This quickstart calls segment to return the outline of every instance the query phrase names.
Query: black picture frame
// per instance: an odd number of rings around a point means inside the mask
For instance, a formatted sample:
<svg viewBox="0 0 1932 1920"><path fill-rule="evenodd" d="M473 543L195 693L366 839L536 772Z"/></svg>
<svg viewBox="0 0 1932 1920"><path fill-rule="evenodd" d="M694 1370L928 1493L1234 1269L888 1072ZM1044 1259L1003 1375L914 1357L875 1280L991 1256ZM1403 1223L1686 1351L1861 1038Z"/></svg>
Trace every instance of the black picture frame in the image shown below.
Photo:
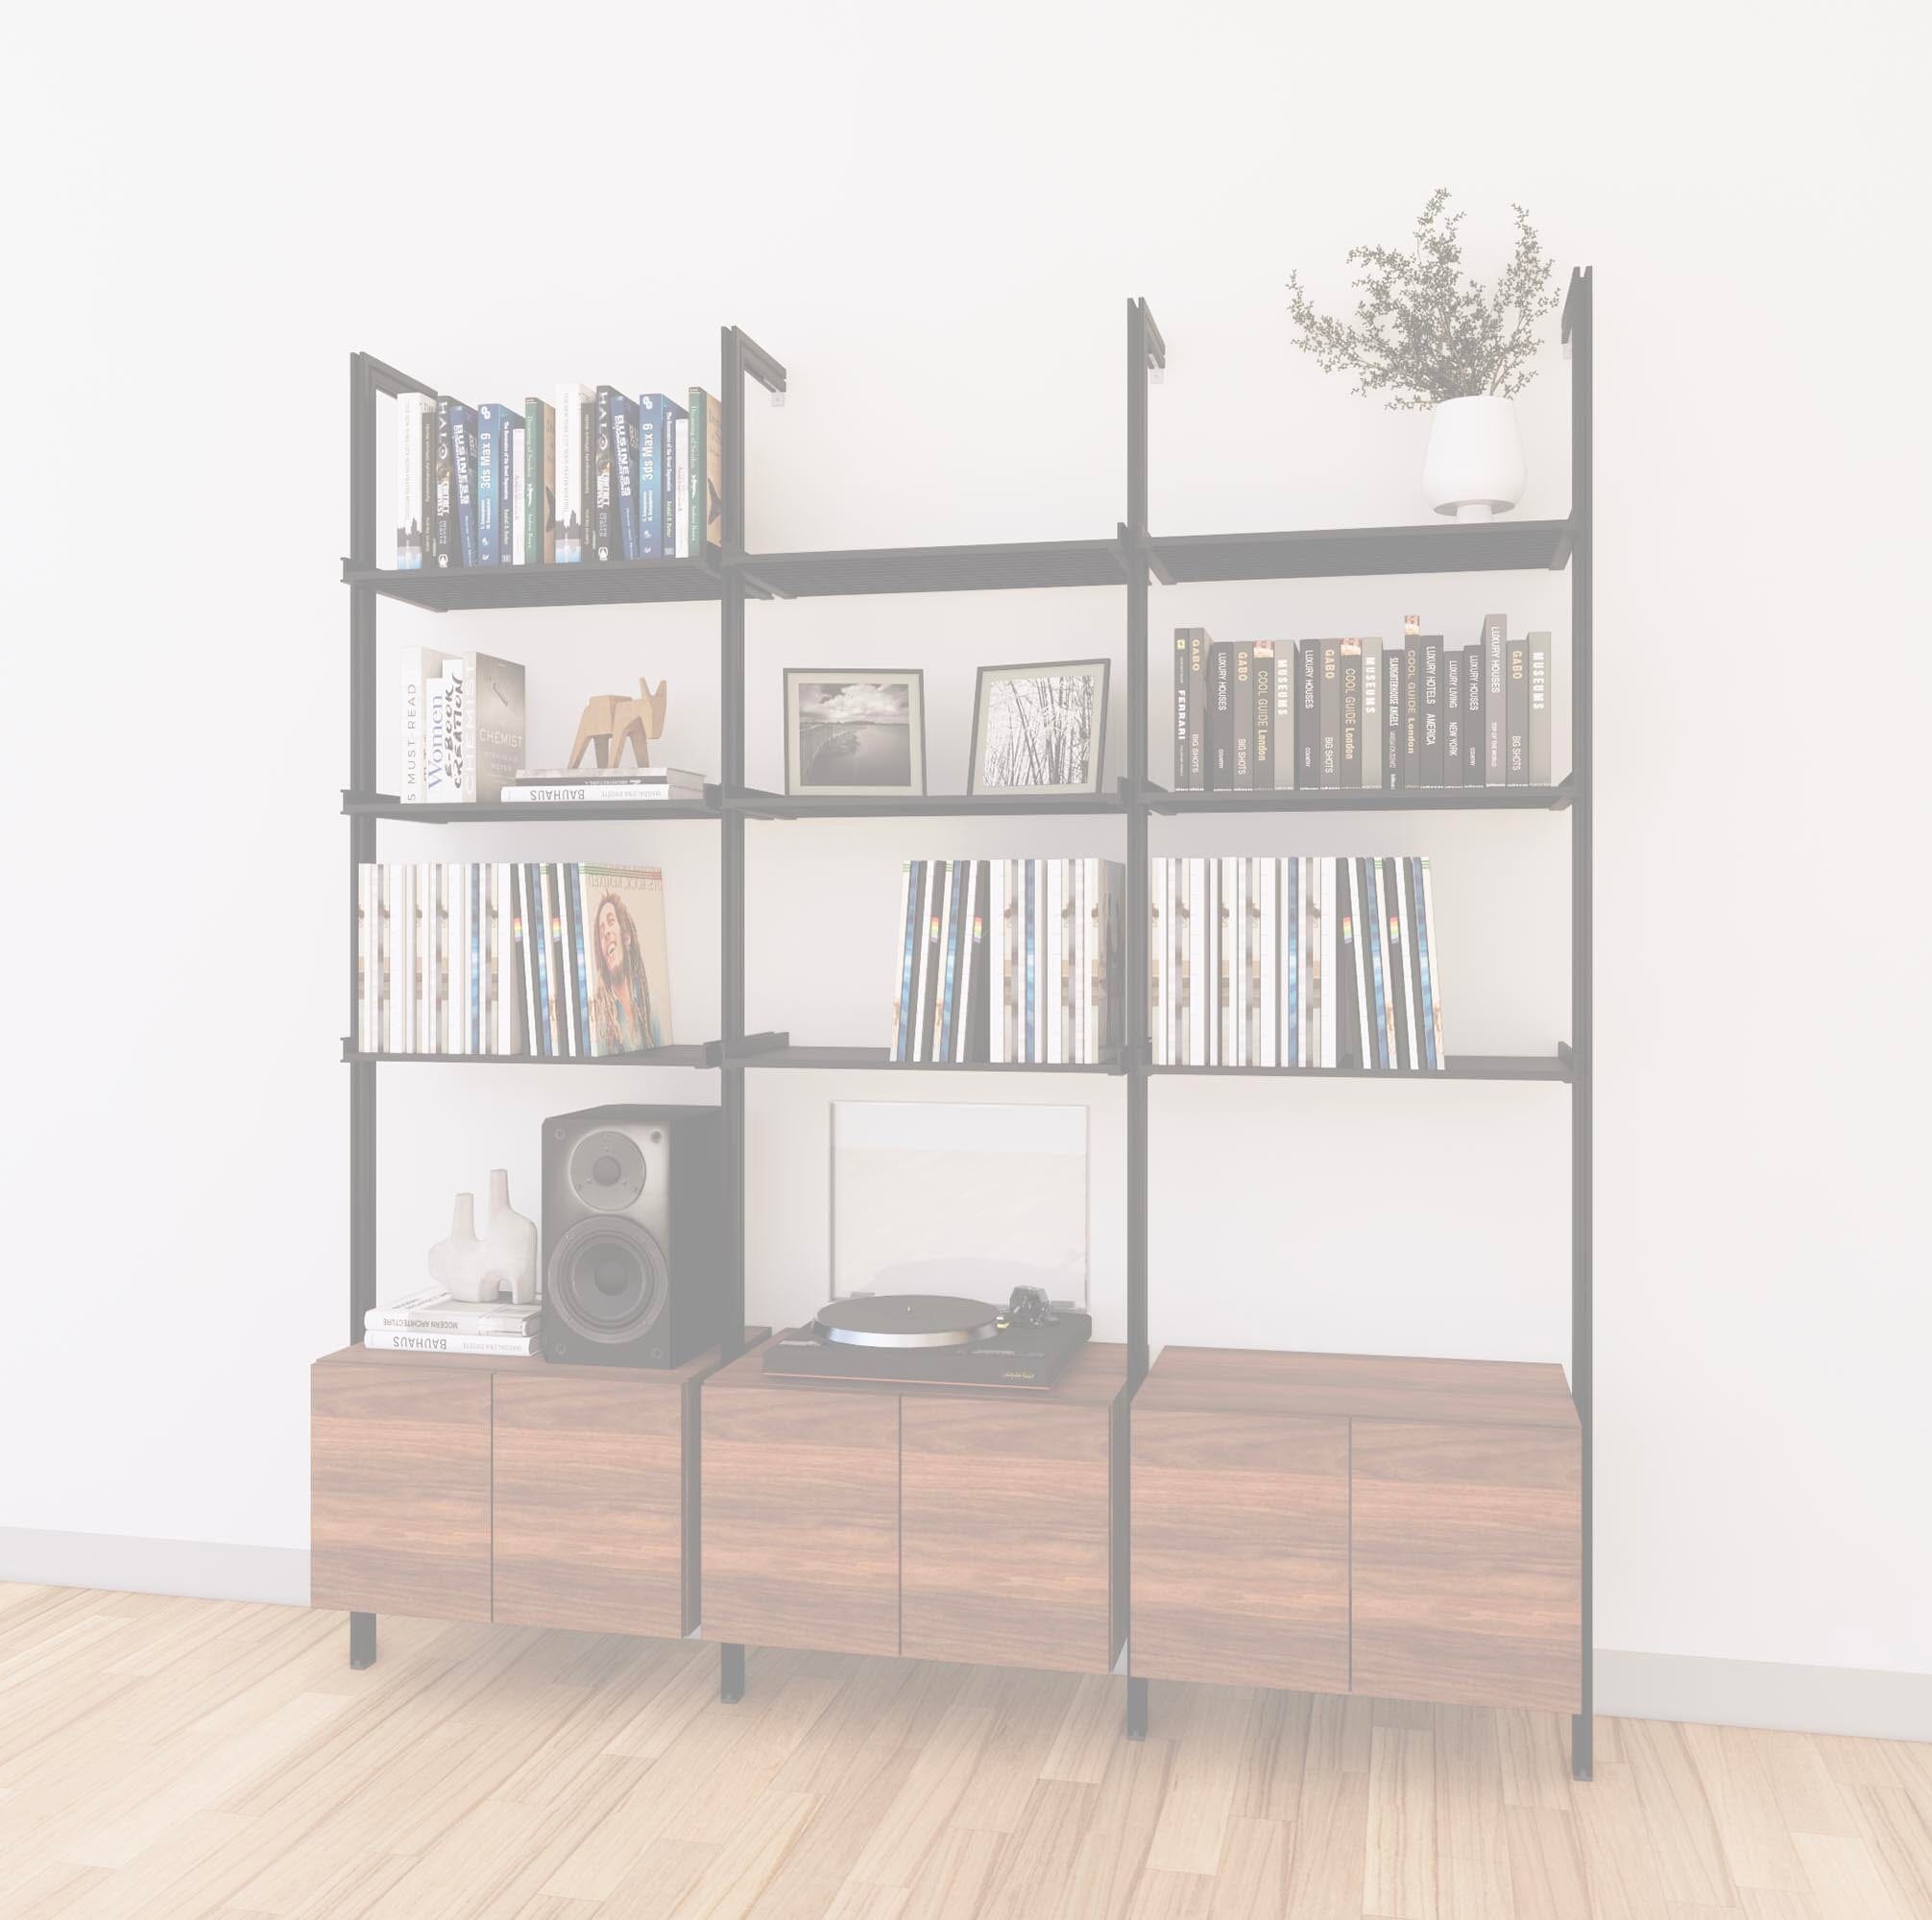
<svg viewBox="0 0 1932 1920"><path fill-rule="evenodd" d="M784 671L782 719L784 737L785 791L788 798L825 797L855 798L924 797L927 793L927 752L923 669L786 667ZM894 783L805 784L801 776L798 730L794 708L794 686L803 682L839 682L904 683L908 688L917 715L908 712L908 726L916 758L911 780L903 785Z"/></svg>
<svg viewBox="0 0 1932 1920"><path fill-rule="evenodd" d="M992 794L1059 796L1099 795L1104 773L1107 711L1111 660L1103 658L978 666L969 754L967 791L970 796ZM988 716L987 698L991 676L1019 677L1081 672L1098 677L1093 740L1094 750L1089 777L1079 784L988 784L980 779L983 751L983 732Z"/></svg>

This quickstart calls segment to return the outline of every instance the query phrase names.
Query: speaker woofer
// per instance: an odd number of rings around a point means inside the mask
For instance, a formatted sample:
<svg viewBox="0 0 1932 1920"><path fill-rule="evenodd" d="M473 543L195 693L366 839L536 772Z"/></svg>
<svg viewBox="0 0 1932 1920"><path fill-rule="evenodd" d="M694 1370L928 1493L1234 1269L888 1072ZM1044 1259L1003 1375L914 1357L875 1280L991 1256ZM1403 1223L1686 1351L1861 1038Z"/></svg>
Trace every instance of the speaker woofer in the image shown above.
<svg viewBox="0 0 1932 1920"><path fill-rule="evenodd" d="M634 1341L662 1315L666 1302L669 1273L664 1253L656 1238L631 1221L594 1218L579 1221L565 1233L555 1248L545 1278L550 1308L576 1337L597 1344L612 1345Z"/></svg>

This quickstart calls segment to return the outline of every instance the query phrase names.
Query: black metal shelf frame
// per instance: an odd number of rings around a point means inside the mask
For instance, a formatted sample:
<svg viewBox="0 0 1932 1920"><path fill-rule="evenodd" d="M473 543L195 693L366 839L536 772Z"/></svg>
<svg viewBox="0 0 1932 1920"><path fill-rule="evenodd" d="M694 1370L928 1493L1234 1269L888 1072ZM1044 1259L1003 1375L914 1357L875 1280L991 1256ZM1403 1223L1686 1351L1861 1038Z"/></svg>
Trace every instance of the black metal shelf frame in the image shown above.
<svg viewBox="0 0 1932 1920"><path fill-rule="evenodd" d="M1112 539L759 555L744 550L746 381L783 396L786 371L737 326L721 330L724 550L703 560L401 574L376 566L374 458L376 396L437 390L360 352L350 357L350 551L342 567L350 594L350 685L348 1004L353 1032L355 868L374 856L377 822L715 820L720 826L720 1033L717 1041L613 1061L489 1060L441 1064L699 1068L718 1070L724 1129L726 1326L744 1326L745 1072L753 1070L1075 1072L1125 1080L1126 1297L1130 1390L1148 1371L1148 1099L1156 1077L1527 1081L1569 1086L1572 1146L1572 1390L1582 1428L1582 1700L1572 1726L1572 1770L1591 1775L1593 1693L1592 853L1592 273L1573 272L1561 322L1571 371L1572 508L1564 520L1202 536L1154 536L1148 529L1148 372L1166 366L1166 345L1144 299L1126 303L1126 516ZM1438 1074L1153 1067L1148 1021L1148 828L1153 815L1419 811L1563 812L1572 831L1572 1038L1545 1057L1462 1056ZM882 1047L793 1045L788 1034L745 1033L745 833L747 820L1121 816L1126 829L1128 1039L1122 1054L1092 1067L895 1066ZM1149 584L1567 568L1572 580L1573 772L1556 788L1389 793L1173 793L1149 778ZM949 794L880 801L775 795L745 785L745 610L748 599L1101 587L1125 588L1128 764L1112 790L1073 800ZM432 611L717 601L720 632L720 778L700 802L407 806L376 791L375 605L382 596ZM344 1045L350 1071L350 1341L375 1296L376 1056ZM721 1645L721 1696L742 1697L745 1649ZM374 1618L351 1616L351 1662L374 1658ZM1147 1732L1147 1681L1127 1680L1127 1733Z"/></svg>

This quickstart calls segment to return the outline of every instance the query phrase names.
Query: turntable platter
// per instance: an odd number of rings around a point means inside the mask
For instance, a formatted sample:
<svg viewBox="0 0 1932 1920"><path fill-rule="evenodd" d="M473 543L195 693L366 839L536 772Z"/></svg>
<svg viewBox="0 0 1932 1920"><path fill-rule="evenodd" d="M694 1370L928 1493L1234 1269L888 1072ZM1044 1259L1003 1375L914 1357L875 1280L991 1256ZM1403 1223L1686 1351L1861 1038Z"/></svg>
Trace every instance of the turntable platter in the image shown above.
<svg viewBox="0 0 1932 1920"><path fill-rule="evenodd" d="M828 1340L850 1345L884 1348L927 1348L963 1345L988 1338L998 1332L1001 1309L983 1302L950 1296L892 1295L852 1298L821 1308L814 1320Z"/></svg>

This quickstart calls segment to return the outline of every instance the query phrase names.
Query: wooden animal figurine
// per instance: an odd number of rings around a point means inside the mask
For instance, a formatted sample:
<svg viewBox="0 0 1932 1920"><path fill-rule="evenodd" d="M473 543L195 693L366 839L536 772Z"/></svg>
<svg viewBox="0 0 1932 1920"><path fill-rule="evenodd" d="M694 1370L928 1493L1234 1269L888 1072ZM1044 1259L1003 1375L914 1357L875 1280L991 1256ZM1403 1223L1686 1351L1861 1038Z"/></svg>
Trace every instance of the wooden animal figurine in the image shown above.
<svg viewBox="0 0 1932 1920"><path fill-rule="evenodd" d="M595 767L602 768L617 766L627 741L632 747L636 766L650 767L650 742L662 735L667 697L667 680L652 692L645 678L640 678L640 697L597 695L586 702L568 761L569 769L577 768L587 748L593 752Z"/></svg>

